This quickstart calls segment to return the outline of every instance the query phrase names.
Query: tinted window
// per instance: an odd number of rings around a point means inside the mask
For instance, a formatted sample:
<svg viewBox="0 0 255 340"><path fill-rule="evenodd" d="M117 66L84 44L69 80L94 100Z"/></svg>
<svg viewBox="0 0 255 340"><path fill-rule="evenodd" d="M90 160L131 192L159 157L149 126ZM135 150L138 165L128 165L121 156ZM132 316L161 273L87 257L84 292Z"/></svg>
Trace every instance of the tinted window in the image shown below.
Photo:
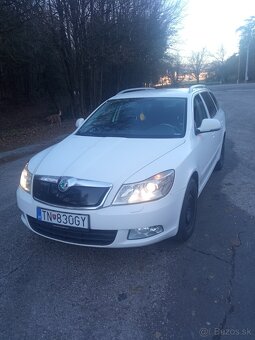
<svg viewBox="0 0 255 340"><path fill-rule="evenodd" d="M217 110L219 109L219 106L216 98L212 92L210 92L210 94L216 106Z"/></svg>
<svg viewBox="0 0 255 340"><path fill-rule="evenodd" d="M206 110L203 102L200 96L201 95L196 95L194 99L194 116L195 126L196 128L200 127L201 124L203 119L208 118Z"/></svg>
<svg viewBox="0 0 255 340"><path fill-rule="evenodd" d="M180 138L185 135L186 127L186 98L132 98L130 99L123 99L109 100L96 110L93 115L89 118L77 132L78 135L89 136L121 137L136 138Z"/></svg>
<svg viewBox="0 0 255 340"><path fill-rule="evenodd" d="M217 109L209 93L207 92L202 92L201 95L204 100L210 115L210 117L214 117L217 111Z"/></svg>

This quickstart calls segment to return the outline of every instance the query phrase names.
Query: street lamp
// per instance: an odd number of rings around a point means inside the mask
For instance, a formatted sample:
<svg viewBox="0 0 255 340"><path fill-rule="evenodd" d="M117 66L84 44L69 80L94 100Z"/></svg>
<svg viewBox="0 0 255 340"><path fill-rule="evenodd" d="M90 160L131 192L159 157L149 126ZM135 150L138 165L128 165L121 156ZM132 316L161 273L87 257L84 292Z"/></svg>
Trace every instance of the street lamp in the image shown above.
<svg viewBox="0 0 255 340"><path fill-rule="evenodd" d="M249 74L249 65L250 51L250 47L253 35L255 31L255 27L253 22L253 25L252 22L249 26L248 30L248 34L247 49L246 59L245 74L245 82L247 83L249 79L248 72Z"/></svg>
<svg viewBox="0 0 255 340"><path fill-rule="evenodd" d="M246 59L245 74L245 82L247 83L249 79L248 76L249 66L249 62L250 46L251 36L251 32L248 33L250 33L248 39L247 50Z"/></svg>
<svg viewBox="0 0 255 340"><path fill-rule="evenodd" d="M240 78L240 68L241 62L240 53L239 51L238 58L238 64L237 79L237 84L239 84Z"/></svg>

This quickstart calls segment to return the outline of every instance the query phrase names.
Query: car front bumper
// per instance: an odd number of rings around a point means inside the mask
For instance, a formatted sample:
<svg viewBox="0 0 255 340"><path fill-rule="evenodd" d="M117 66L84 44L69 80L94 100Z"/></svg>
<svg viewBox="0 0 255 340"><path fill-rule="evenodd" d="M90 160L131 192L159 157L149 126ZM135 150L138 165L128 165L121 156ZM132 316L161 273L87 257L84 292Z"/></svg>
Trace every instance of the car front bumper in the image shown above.
<svg viewBox="0 0 255 340"><path fill-rule="evenodd" d="M17 201L19 209L22 211L22 220L29 229L42 236L55 240L68 243L85 246L118 248L131 247L137 247L152 244L173 236L177 233L181 208L184 196L185 190L169 194L165 197L156 201L130 205L112 206L103 207L98 209L69 209L61 207L54 207L34 200L32 196L19 187L17 191ZM37 207L68 213L89 215L90 227L83 232L81 228L61 228L61 226L54 225L37 220ZM164 231L157 235L145 238L133 240L128 239L129 230L144 227L158 226L159 225L163 226ZM85 237L79 238L82 232Z"/></svg>

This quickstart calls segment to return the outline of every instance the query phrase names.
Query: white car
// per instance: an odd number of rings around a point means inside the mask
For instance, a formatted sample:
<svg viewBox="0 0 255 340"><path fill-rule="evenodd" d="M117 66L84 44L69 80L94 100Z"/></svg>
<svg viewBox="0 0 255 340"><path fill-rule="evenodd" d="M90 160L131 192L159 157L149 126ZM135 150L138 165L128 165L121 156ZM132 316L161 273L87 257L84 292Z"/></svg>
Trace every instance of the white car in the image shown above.
<svg viewBox="0 0 255 340"><path fill-rule="evenodd" d="M103 103L86 120L80 119L76 122L77 130L61 142L41 152L32 158L23 170L17 192L17 201L22 214L22 220L27 227L39 235L58 241L85 246L106 247L131 247L148 245L174 236L181 241L187 240L193 232L195 224L197 200L214 169L222 168L224 159L225 115L210 90L204 86L199 85L186 89L163 89L139 88L124 90Z"/></svg>

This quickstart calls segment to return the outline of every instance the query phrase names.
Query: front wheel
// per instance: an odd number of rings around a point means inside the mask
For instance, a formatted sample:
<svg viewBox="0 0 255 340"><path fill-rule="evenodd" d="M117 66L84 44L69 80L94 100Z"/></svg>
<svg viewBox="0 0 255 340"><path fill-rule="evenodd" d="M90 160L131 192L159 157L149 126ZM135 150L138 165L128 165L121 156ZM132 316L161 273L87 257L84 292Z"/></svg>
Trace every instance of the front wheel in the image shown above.
<svg viewBox="0 0 255 340"><path fill-rule="evenodd" d="M180 218L178 231L175 237L176 240L183 242L189 239L193 233L195 226L197 207L197 199L198 193L197 184L195 180L191 179L187 187L182 207Z"/></svg>

